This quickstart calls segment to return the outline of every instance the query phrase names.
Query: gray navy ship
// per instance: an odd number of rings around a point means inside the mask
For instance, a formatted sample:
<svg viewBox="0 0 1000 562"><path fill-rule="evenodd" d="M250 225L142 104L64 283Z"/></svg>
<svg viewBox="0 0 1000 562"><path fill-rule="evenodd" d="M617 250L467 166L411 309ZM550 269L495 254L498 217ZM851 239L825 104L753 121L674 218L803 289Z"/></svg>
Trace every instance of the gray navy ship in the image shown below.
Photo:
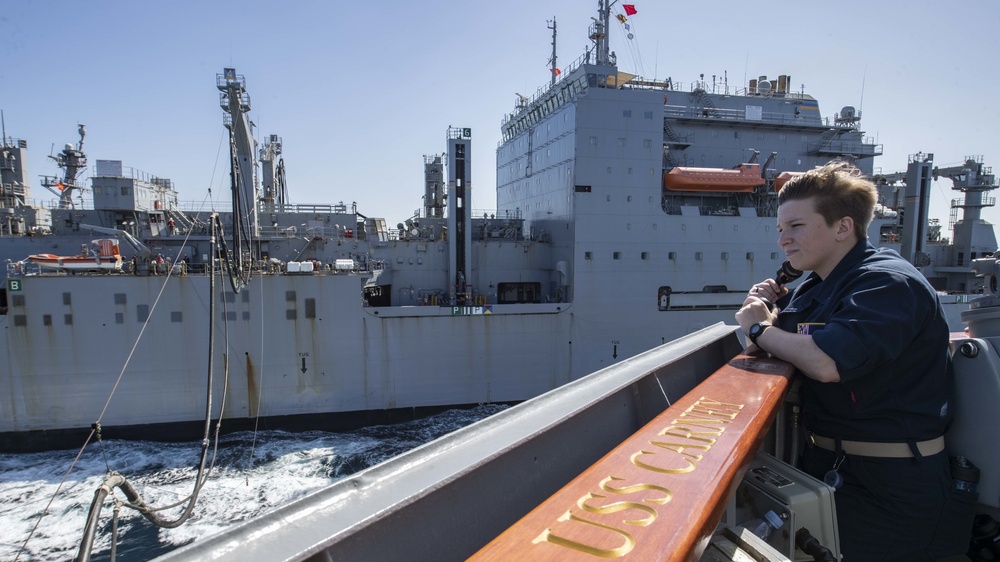
<svg viewBox="0 0 1000 562"><path fill-rule="evenodd" d="M789 75L760 76L737 88L700 78L690 83L643 78L620 70L608 43L608 10L588 29L592 47L548 83L502 118L502 141L496 150L495 212L473 217L472 130L448 127L445 154L424 157L423 210L396 226L347 205L291 205L288 201L280 136L256 140L246 79L230 67L217 77L224 126L229 130L233 209L213 216L181 209L173 183L108 160L98 160L88 188L76 179L88 164L81 139L54 156L65 175L42 182L59 200L51 206L32 205L25 142L3 136L0 257L6 265L0 299L0 446L5 450L39 449L63 442L78 444L98 423L106 437L191 438L205 414L206 371L215 371L214 410L232 428L251 425L345 427L448 406L525 400L678 337L732 318L752 283L773 276L784 260L775 243L776 191L788 176L835 159L848 159L877 181L882 199L868 235L877 244L895 249L920 268L938 290L956 332L970 297L984 289L969 267L973 259L992 256L998 248L993 226L980 217L998 184L980 156L956 167L938 168L929 153L916 153L893 174L876 174L872 161L883 149L860 129L861 113L849 106L824 115L817 98L792 88ZM927 217L929 189L934 178L949 178L959 196L952 204L951 241L945 226ZM93 205L80 205L78 194L86 188Z"/></svg>

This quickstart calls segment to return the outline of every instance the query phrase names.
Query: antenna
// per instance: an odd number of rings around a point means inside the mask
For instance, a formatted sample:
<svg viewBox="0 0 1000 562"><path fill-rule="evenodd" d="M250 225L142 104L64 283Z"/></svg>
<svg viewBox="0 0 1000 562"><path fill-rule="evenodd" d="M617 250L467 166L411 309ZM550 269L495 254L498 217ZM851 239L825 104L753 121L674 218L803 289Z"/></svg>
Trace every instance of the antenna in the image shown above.
<svg viewBox="0 0 1000 562"><path fill-rule="evenodd" d="M0 138L0 146L6 146L7 139L6 135L5 124L5 120L2 109L0 111L0 126L2 126L2 138Z"/></svg>
<svg viewBox="0 0 1000 562"><path fill-rule="evenodd" d="M745 63L744 74L744 78L743 85L745 86L748 84L747 79L747 72L749 57L749 49L747 52Z"/></svg>
<svg viewBox="0 0 1000 562"><path fill-rule="evenodd" d="M863 73L862 87L861 91L861 95L858 112L858 118L860 119L862 115L863 105L864 92L866 79L867 69L867 65L866 63Z"/></svg>

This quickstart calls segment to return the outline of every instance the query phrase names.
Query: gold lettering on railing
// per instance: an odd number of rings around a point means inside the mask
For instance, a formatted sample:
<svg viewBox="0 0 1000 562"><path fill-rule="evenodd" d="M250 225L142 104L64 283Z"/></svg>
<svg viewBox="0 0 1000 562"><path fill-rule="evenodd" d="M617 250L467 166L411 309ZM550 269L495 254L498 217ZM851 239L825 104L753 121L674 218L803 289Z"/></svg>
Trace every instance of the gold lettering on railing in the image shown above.
<svg viewBox="0 0 1000 562"><path fill-rule="evenodd" d="M611 526L593 522L577 517L567 510L558 520L559 522L572 521L611 531L621 536L625 540L621 546L609 549L596 547L578 542L552 533L550 528L543 531L532 543L548 542L560 546L588 554L604 558L617 558L626 555L634 548L636 543L631 534ZM590 532L586 534L588 538L595 538L594 533Z"/></svg>
<svg viewBox="0 0 1000 562"><path fill-rule="evenodd" d="M695 471L698 465L745 405L725 403L702 397L659 432L656 436L669 437L670 441L650 440L646 442L660 451L639 450L629 457L631 464L647 471L653 481L624 485L625 477L609 475L598 484L600 490L610 495L591 492L586 493L577 500L576 505L581 511L578 515L567 509L552 527L546 529L532 541L533 545L545 542L579 552L605 558L619 558L629 553L637 545L633 535L617 526L622 524L647 528L660 514L652 504L662 506L670 502L674 494L667 485ZM610 515L635 510L646 514L642 519L620 519L610 523L601 523L584 517L588 514L605 519ZM609 548L601 544L609 535L584 529L577 524L587 525L614 533L623 540L620 546ZM612 495L633 494L648 491L657 492L663 496L627 501L616 501ZM594 502L589 500L606 500Z"/></svg>
<svg viewBox="0 0 1000 562"><path fill-rule="evenodd" d="M589 493L580 498L577 503L578 507L588 512L600 515L612 514L631 509L636 509L646 513L647 517L640 519L623 520L624 522L630 524L638 526L645 526L652 522L658 513L652 507L635 502L627 501L614 502L606 505L598 506L594 506L585 502L590 499L607 499L607 496Z"/></svg>
<svg viewBox="0 0 1000 562"><path fill-rule="evenodd" d="M673 493L665 487L652 484L644 483L635 484L622 487L611 486L611 482L624 481L624 478L609 476L600 482L600 488L605 491L618 494L630 494L650 490L658 491L663 493L663 498L646 498L641 501L648 503L653 503L661 505L670 501L673 497Z"/></svg>

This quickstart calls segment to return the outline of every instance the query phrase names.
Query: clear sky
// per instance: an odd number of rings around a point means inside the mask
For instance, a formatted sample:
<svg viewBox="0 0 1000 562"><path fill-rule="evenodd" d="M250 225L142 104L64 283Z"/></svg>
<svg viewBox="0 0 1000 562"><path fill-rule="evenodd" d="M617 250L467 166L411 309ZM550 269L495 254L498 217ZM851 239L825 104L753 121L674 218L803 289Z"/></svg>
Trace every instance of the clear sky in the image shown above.
<svg viewBox="0 0 1000 562"><path fill-rule="evenodd" d="M502 116L513 109L516 93L530 95L548 82L551 34L546 21L557 18L559 66L565 66L584 54L590 17L596 14L597 0L424 1L343 2L290 0L285 2L127 1L0 0L0 107L5 113L7 135L29 141L33 196L48 197L37 176L59 172L47 155L77 141L77 123L85 123L88 131L84 147L91 163L104 158L174 181L184 201L203 201L210 186L217 197L229 188L217 74L230 65L246 78L259 140L272 133L282 137L292 203L357 203L360 213L399 222L421 206L423 155L443 153L448 125L473 128L473 209L495 207L495 150ZM816 97L825 118L849 104L861 109L863 130L885 148L875 165L885 172L905 170L909 153L930 152L940 167L961 163L966 155L980 155L1000 172L1000 77L996 61L1000 51L1000 4L989 0L835 1L821 3L779 0L765 2L633 0L638 13L630 18L632 41L613 20L612 46L622 70L653 78L690 82L702 74L738 89L748 78L788 74L793 87ZM947 223L951 181L941 179L933 188L931 215ZM985 210L985 219L1000 225L1000 208Z"/></svg>

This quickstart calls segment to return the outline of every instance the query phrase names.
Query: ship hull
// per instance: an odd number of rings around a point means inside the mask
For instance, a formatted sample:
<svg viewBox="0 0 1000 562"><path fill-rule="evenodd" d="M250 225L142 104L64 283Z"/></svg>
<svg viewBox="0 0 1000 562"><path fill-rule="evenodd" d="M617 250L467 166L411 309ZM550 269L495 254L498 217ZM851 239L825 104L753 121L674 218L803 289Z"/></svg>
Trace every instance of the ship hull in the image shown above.
<svg viewBox="0 0 1000 562"><path fill-rule="evenodd" d="M106 436L165 438L177 430L184 439L205 415L210 334L215 342L211 390L214 416L222 416L228 429L244 428L260 419L271 420L269 427L350 427L425 409L467 404L516 402L531 398L647 349L718 322L730 322L743 294L713 294L714 301L730 305L660 311L655 307L624 309L565 303L514 304L471 307L429 306L365 307L360 296L365 275L328 273L309 275L260 275L236 295L218 278L216 318L210 332L208 275L161 277L87 275L75 277L69 286L60 275L25 276L10 296L8 313L0 318L4 338L0 379L0 438L5 448L42 448L56 444L60 437L80 437L98 420ZM956 314L965 303L953 303Z"/></svg>

